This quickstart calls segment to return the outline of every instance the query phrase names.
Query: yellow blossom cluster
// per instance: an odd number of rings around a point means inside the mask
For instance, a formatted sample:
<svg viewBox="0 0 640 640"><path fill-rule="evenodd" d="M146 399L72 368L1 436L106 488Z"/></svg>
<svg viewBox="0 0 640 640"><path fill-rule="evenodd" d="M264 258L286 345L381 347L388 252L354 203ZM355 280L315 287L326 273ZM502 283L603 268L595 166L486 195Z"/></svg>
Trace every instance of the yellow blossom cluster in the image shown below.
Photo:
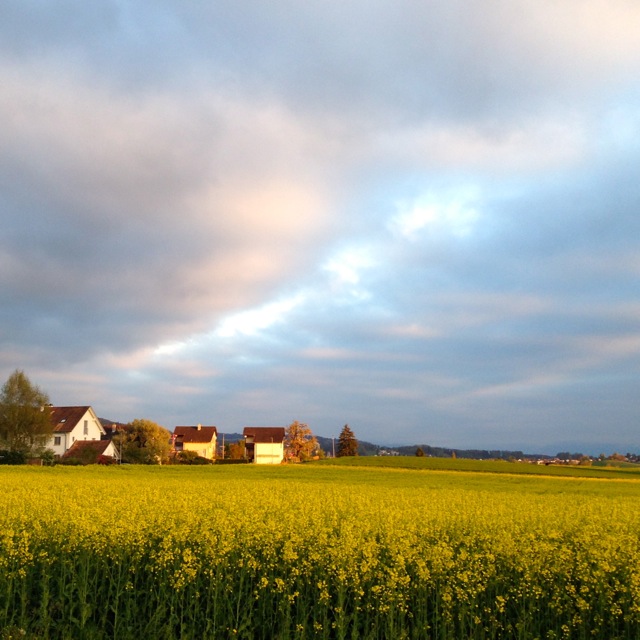
<svg viewBox="0 0 640 640"><path fill-rule="evenodd" d="M0 468L0 636L16 629L31 638L323 638L443 638L640 638L640 480L623 480L497 476L490 474L335 468L305 465L262 468L256 466L76 468Z"/></svg>

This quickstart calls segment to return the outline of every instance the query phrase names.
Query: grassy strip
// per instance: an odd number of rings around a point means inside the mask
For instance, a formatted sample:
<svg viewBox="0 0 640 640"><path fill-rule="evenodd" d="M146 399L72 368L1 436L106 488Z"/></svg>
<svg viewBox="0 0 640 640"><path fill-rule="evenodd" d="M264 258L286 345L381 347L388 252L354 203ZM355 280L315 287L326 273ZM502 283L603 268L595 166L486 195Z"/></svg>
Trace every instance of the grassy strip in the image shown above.
<svg viewBox="0 0 640 640"><path fill-rule="evenodd" d="M608 467L596 466L564 465L551 464L547 465L541 465L522 462L511 462L500 460L484 460L403 456L360 456L362 457L331 458L313 462L312 464L329 466L364 467L374 467L422 470L461 471L506 474L517 474L558 476L562 477L640 479L640 465L623 467L615 466Z"/></svg>

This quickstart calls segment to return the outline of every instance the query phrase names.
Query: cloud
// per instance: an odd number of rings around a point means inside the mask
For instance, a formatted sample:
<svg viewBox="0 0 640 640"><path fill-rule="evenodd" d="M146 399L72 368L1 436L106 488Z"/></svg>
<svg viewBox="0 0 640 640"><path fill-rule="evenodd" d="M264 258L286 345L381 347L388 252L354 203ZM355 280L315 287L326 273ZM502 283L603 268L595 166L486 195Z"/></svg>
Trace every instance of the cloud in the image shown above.
<svg viewBox="0 0 640 640"><path fill-rule="evenodd" d="M83 88L67 76L48 81L12 70L0 106L2 117L7 124L0 133L5 163L15 175L4 173L6 211L10 231L0 243L5 301L18 312L21 298L40 305L40 313L63 321L88 314L99 316L93 324L83 326L90 333L83 347L103 341L110 327L135 316L142 330L131 342L130 326L122 337L122 348L129 348L143 339L158 340L159 333L203 328L224 313L261 298L289 272L310 263L316 243L328 230L326 185L308 165L292 166L293 159L310 140L294 119L276 109L239 104L213 95L196 95L193 103L171 94L133 102L123 95L112 95L98 83Z"/></svg>
<svg viewBox="0 0 640 640"><path fill-rule="evenodd" d="M28 1L4 3L0 9L0 199L3 224L0 247L0 372L23 368L60 403L90 403L117 421L146 415L166 425L207 421L229 430L251 423L304 420L326 435L348 422L364 440L430 442L451 446L546 448L560 441L598 445L609 422L608 444L631 447L637 348L640 122L638 95L640 8L625 0L513 2L329 2L294 5L261 2L106 3L100 6L69 0L54 8Z"/></svg>

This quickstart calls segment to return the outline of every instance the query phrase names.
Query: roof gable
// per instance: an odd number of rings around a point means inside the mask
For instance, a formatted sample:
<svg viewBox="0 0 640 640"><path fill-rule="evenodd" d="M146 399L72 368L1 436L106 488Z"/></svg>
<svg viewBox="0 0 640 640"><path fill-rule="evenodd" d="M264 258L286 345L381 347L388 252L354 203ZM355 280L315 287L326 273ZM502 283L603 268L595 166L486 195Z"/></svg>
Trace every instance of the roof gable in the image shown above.
<svg viewBox="0 0 640 640"><path fill-rule="evenodd" d="M51 420L54 426L54 432L59 433L69 433L77 426L79 422L91 408L90 406L69 406L65 407L50 407L51 416Z"/></svg>
<svg viewBox="0 0 640 640"><path fill-rule="evenodd" d="M88 452L92 452L96 458L104 454L108 447L112 444L110 440L89 440L85 441L77 441L63 454L62 458L74 458L82 456L89 456Z"/></svg>
<svg viewBox="0 0 640 640"><path fill-rule="evenodd" d="M199 426L176 426L173 432L177 439L178 439L184 443L210 443L217 438L217 427L213 426Z"/></svg>
<svg viewBox="0 0 640 640"><path fill-rule="evenodd" d="M281 443L285 437L285 427L245 427L243 430L243 435L253 439L254 443Z"/></svg>

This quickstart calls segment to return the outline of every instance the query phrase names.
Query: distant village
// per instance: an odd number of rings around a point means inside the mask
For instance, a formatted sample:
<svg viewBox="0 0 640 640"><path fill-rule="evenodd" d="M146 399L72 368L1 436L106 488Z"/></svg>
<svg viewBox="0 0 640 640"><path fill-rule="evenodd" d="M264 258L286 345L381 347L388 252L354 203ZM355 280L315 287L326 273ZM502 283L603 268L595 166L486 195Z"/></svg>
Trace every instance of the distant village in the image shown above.
<svg viewBox="0 0 640 640"><path fill-rule="evenodd" d="M99 418L91 406L73 406L61 407L51 406L50 410L53 432L47 446L60 461L103 462L109 461L122 462L121 438L130 431L131 425L111 421ZM192 454L183 456L186 460L196 458L206 460L225 459L225 441L219 442L217 427L198 424L191 426L176 426L169 435L170 455L177 458L184 454ZM258 464L280 464L285 457L284 445L285 435L285 427L245 427L242 436L244 449L243 458L248 462Z"/></svg>
<svg viewBox="0 0 640 640"><path fill-rule="evenodd" d="M243 462L257 464L281 464L290 455L285 446L286 428L281 426L246 426L242 433L227 434L219 433L216 426L198 425L177 425L168 434L168 450L171 461L188 463L227 462ZM59 462L68 464L123 463L122 438L132 429L131 425L99 418L92 407L88 406L49 406L53 430L46 447ZM560 452L556 456L525 454L521 451L451 449L426 445L382 447L369 442L356 442L359 455L449 457L480 459L498 459L544 465L589 465L598 459L580 453ZM336 456L336 439L314 436L321 457ZM628 453L624 455L615 453L607 457L603 453L599 459L621 462L640 462L640 456Z"/></svg>

